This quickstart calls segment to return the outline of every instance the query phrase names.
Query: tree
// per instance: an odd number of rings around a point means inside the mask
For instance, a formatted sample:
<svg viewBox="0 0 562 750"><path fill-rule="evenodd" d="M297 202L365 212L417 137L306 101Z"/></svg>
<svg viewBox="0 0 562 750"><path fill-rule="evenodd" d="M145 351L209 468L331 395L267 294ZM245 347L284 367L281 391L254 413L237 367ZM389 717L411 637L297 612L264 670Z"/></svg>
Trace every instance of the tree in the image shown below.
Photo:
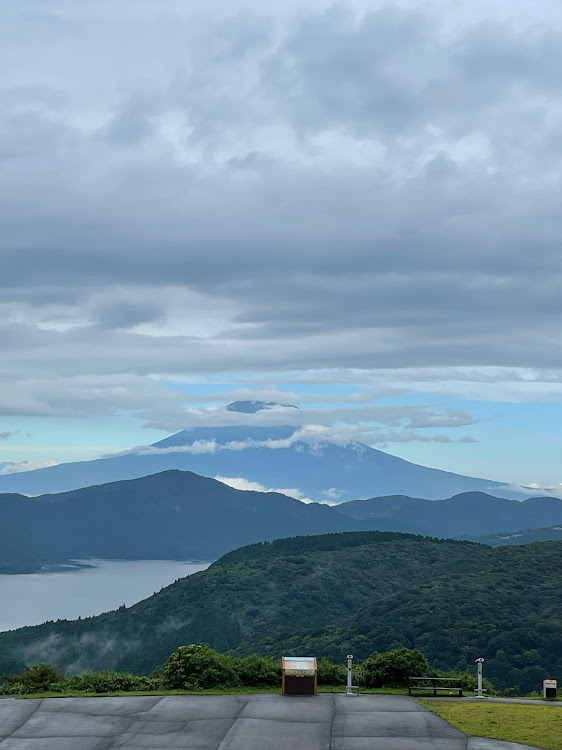
<svg viewBox="0 0 562 750"><path fill-rule="evenodd" d="M231 687L239 685L239 680L231 657L229 653L222 654L215 651L207 644L202 643L181 646L170 656L164 668L164 684L168 687L178 689L194 689L220 687Z"/></svg>
<svg viewBox="0 0 562 750"><path fill-rule="evenodd" d="M402 687L408 685L408 678L412 676L423 676L427 674L429 665L423 654L417 649L400 648L384 653L375 652L364 661L363 665L367 687Z"/></svg>

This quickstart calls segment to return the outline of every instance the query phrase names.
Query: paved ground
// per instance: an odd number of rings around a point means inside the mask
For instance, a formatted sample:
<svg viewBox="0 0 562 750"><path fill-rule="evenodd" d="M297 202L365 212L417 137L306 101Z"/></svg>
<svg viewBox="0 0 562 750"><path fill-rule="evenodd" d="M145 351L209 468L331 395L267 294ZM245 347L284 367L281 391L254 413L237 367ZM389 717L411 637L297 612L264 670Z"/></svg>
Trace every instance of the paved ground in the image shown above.
<svg viewBox="0 0 562 750"><path fill-rule="evenodd" d="M283 697L279 695L260 695L82 698L0 701L0 750L145 750L149 749L172 750L182 748L188 750L521 750L527 746L468 737L406 696L369 695L354 697L326 694L310 697Z"/></svg>

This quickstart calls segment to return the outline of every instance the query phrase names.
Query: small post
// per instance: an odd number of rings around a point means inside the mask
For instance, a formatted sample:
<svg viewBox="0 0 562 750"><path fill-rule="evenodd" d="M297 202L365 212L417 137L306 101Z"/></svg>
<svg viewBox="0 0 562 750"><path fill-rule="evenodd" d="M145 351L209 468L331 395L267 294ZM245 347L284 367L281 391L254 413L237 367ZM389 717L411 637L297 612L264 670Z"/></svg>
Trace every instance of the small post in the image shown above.
<svg viewBox="0 0 562 750"><path fill-rule="evenodd" d="M485 697L482 692L487 692L483 688L483 668L484 658L480 657L475 660L477 667L478 686L476 691L478 695L475 697L481 698Z"/></svg>
<svg viewBox="0 0 562 750"><path fill-rule="evenodd" d="M353 655L349 654L347 656L347 676L346 695L349 696L353 695L352 686L352 667Z"/></svg>

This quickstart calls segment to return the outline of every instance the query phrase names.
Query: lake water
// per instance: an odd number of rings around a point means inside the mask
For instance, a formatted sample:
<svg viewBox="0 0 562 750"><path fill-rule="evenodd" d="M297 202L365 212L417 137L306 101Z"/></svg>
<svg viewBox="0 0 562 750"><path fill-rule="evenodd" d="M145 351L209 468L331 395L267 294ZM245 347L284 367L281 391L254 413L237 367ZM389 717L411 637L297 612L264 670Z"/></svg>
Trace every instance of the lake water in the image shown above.
<svg viewBox="0 0 562 750"><path fill-rule="evenodd" d="M118 608L122 604L129 606L150 596L177 579L207 568L211 562L184 562L153 560L127 561L108 560L86 560L77 562L92 567L44 570L38 573L22 575L0 575L0 631L8 630L58 619L73 619L95 615Z"/></svg>

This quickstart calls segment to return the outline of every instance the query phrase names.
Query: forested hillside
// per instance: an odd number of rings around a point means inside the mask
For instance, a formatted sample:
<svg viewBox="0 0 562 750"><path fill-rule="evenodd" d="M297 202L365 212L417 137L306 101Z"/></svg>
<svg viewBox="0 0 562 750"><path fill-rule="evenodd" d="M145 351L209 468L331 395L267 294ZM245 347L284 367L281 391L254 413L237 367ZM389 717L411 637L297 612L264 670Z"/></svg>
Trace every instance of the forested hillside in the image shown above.
<svg viewBox="0 0 562 750"><path fill-rule="evenodd" d="M394 530L451 538L513 532L523 529L532 529L562 523L562 499L555 497L531 497L521 501L495 497L483 492L465 492L446 499L433 501L417 497L399 496L378 497L348 502L336 506L336 510L345 515L365 523L376 520L401 521L402 527Z"/></svg>
<svg viewBox="0 0 562 750"><path fill-rule="evenodd" d="M562 524L545 528L529 528L518 531L512 532L505 531L501 533L482 535L484 536L465 536L461 538L495 547L509 545L519 545L545 541L562 541Z"/></svg>
<svg viewBox="0 0 562 750"><path fill-rule="evenodd" d="M276 656L288 651L305 651L339 661L351 650L361 659L374 651L404 646L421 649L436 668L472 669L475 657L485 656L487 673L499 687L520 686L523 690L537 689L542 679L562 673L562 584L559 573L562 561L562 542L493 549L471 543L381 532L359 532L289 539L242 548L224 556L205 571L179 581L137 605L89 619L70 622L62 621L0 634L0 672L19 672L25 665L46 661L73 673L85 669L113 668L147 673L163 662L179 644L204 641L221 650L232 649L237 655L255 651Z"/></svg>

